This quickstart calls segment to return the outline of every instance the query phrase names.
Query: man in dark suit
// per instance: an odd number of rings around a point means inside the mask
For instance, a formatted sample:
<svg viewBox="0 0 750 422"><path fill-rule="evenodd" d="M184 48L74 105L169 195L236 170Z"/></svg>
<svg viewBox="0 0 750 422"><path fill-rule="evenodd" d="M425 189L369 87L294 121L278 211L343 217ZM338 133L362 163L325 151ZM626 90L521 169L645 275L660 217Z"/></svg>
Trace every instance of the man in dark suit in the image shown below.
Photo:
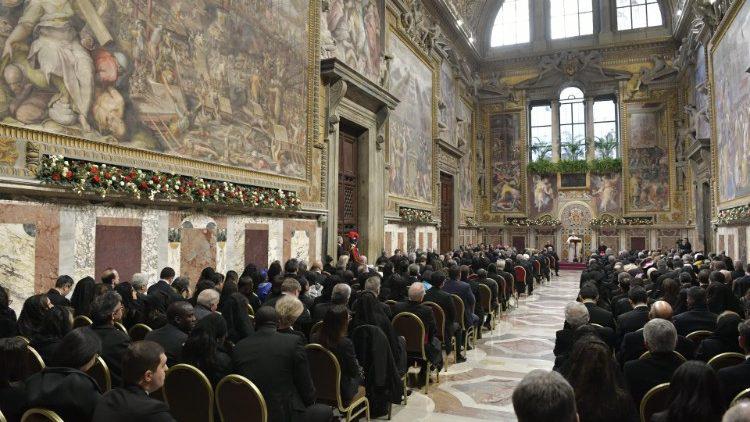
<svg viewBox="0 0 750 422"><path fill-rule="evenodd" d="M657 318L648 322L644 327L643 332L646 345L651 354L648 358L635 360L625 363L624 372L625 379L637 408L639 408L641 400L648 390L661 383L669 382L675 370L683 363L674 352L677 340L677 333L672 322Z"/></svg>
<svg viewBox="0 0 750 422"><path fill-rule="evenodd" d="M168 303L164 303L164 308L168 307L172 302L182 300L182 298L171 286L176 274L173 268L165 267L160 273L160 280L156 283L148 288L147 294L151 295L155 295L159 292L163 293L158 296L167 298Z"/></svg>
<svg viewBox="0 0 750 422"><path fill-rule="evenodd" d="M236 346L232 355L232 361L235 372L247 378L257 386L265 399L268 409L268 420L283 422L322 421L330 420L332 411L324 406L315 406L316 391L310 372L303 340L299 336L286 334L277 332L278 315L274 307L262 306L255 315L256 330L254 334L241 340Z"/></svg>
<svg viewBox="0 0 750 422"><path fill-rule="evenodd" d="M182 347L190 332L195 324L196 319L192 305L185 301L178 301L171 304L167 310L167 317L168 323L164 326L147 334L145 340L153 341L160 344L164 348L168 361L168 365L172 366L180 362L180 359Z"/></svg>
<svg viewBox="0 0 750 422"><path fill-rule="evenodd" d="M739 334L739 345L744 350L746 357L745 362L737 365L721 369L717 373L718 378L723 396L727 405L731 402L734 397L740 392L750 387L750 359L746 358L750 356L750 320L745 320L739 324L738 328Z"/></svg>
<svg viewBox="0 0 750 422"><path fill-rule="evenodd" d="M443 363L442 358L441 345L439 340L436 336L437 332L437 328L433 313L431 308L422 304L425 296L424 284L420 282L410 284L408 291L408 301L396 303L393 310L394 317L403 312L408 312L416 315L423 323L426 331L425 350L428 359L433 366L441 368ZM428 364L421 365L419 377L420 382L426 381Z"/></svg>
<svg viewBox="0 0 750 422"><path fill-rule="evenodd" d="M579 297L588 310L589 314L589 322L592 323L598 324L604 327L608 327L615 331L615 322L611 312L605 310L598 306L597 303L599 296L598 290L596 286L593 282L586 282L580 290Z"/></svg>
<svg viewBox="0 0 750 422"><path fill-rule="evenodd" d="M687 303L688 311L682 313L674 317L674 324L677 330L678 334L686 336L690 333L699 330L703 330L714 331L716 327L717 315L709 311L706 302L706 292L702 287L694 286L687 290Z"/></svg>
<svg viewBox="0 0 750 422"><path fill-rule="evenodd" d="M617 356L620 363L622 365L629 361L637 359L647 350L644 344L644 338L643 329L639 329L634 332L626 334L623 339L619 352ZM673 311L671 305L665 301L658 301L653 303L649 312L649 320L658 318L670 321L672 320ZM697 347L694 343L683 336L679 335L677 337L676 351L683 355L688 360L693 359Z"/></svg>
<svg viewBox="0 0 750 422"><path fill-rule="evenodd" d="M643 287L631 287L628 293L628 298L634 309L621 315L617 318L617 345L621 344L622 340L626 334L633 332L643 327L647 322L649 309L647 303L647 294Z"/></svg>
<svg viewBox="0 0 750 422"><path fill-rule="evenodd" d="M91 313L92 324L90 328L99 338L101 342L101 350L100 354L109 369L113 388L122 386L122 371L121 366L123 357L130 344L130 336L115 326L114 323L122 320L124 308L122 304L122 299L118 293L114 291L108 291L103 294L95 298L92 304Z"/></svg>
<svg viewBox="0 0 750 422"><path fill-rule="evenodd" d="M72 307L71 302L65 297L72 289L74 281L69 275L63 275L58 277L55 283L55 287L50 289L47 293L47 295L52 305L57 306L63 306Z"/></svg>
<svg viewBox="0 0 750 422"><path fill-rule="evenodd" d="M393 317L392 312L390 306L380 300L381 279L379 275L375 275L377 276L372 276L367 279L364 284L364 291L372 293L375 297L375 298L379 299L378 304L378 308L390 319Z"/></svg>
<svg viewBox="0 0 750 422"><path fill-rule="evenodd" d="M434 302L441 307L445 316L445 324L444 345L446 352L450 353L450 338L455 337L458 351L457 362L463 362L467 359L461 355L462 342L460 326L456 318L456 312L453 300L450 294L442 290L443 285L446 279L446 275L441 271L432 272L430 282L432 286L427 292L424 297L424 301Z"/></svg>
<svg viewBox="0 0 750 422"><path fill-rule="evenodd" d="M461 298L464 304L464 323L467 328L475 324L476 317L473 312L475 304L475 297L471 290L471 286L467 283L460 280L460 269L458 266L454 266L449 269L449 280L444 285L443 290L450 294L455 294Z"/></svg>
<svg viewBox="0 0 750 422"><path fill-rule="evenodd" d="M174 422L168 406L162 401L150 398L149 394L163 387L167 365L167 358L162 347L158 343L147 341L140 341L132 344L125 351L122 361L122 367L124 386L112 389L103 396L97 405L92 420L94 422Z"/></svg>
<svg viewBox="0 0 750 422"><path fill-rule="evenodd" d="M312 314L312 321L315 322L322 321L328 310L334 306L339 305L347 306L349 302L351 293L351 287L345 283L338 283L333 287L330 302L322 302L315 305Z"/></svg>

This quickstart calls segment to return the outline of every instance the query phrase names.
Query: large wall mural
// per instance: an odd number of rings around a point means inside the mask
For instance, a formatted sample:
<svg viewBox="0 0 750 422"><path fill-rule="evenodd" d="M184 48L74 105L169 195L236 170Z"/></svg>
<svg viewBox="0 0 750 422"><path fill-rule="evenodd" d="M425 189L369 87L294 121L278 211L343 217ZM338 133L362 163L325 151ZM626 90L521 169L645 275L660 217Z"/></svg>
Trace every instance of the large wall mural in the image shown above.
<svg viewBox="0 0 750 422"><path fill-rule="evenodd" d="M629 140L627 154L628 160L629 194L629 211L642 212L669 211L669 159L668 148L665 134L661 124L663 109L643 107L630 112L628 116L628 126Z"/></svg>
<svg viewBox="0 0 750 422"><path fill-rule="evenodd" d="M491 204L490 208L492 212L523 212L523 207L521 200L521 164L519 148L520 131L519 116L516 112L507 114L494 114L489 116L491 163Z"/></svg>
<svg viewBox="0 0 750 422"><path fill-rule="evenodd" d="M349 65L357 71L375 82L379 79L384 45L384 19L383 0L328 0L328 10L321 14L321 42L328 40L335 42L335 56Z"/></svg>
<svg viewBox="0 0 750 422"><path fill-rule="evenodd" d="M5 85L0 95L0 114L4 122L109 143L293 177L305 176L307 130L308 18L309 0L224 1L200 0L138 1L125 0L91 1L95 7L73 7L90 0L6 0L0 10L4 43L2 66Z"/></svg>
<svg viewBox="0 0 750 422"><path fill-rule="evenodd" d="M613 173L609 174L591 174L591 193L594 203L595 212L599 214L608 213L621 213L621 207L622 179L620 173Z"/></svg>
<svg viewBox="0 0 750 422"><path fill-rule="evenodd" d="M462 149L464 153L460 161L460 196L461 208L470 212L474 210L473 168L474 164L473 157L473 152L475 147L473 144L473 124L472 111L463 100L459 99L456 116L462 121L457 122L458 129L457 131L459 144L463 143Z"/></svg>
<svg viewBox="0 0 750 422"><path fill-rule="evenodd" d="M529 185L528 189L529 195L529 214L534 217L553 212L557 198L557 175L529 175Z"/></svg>
<svg viewBox="0 0 750 422"><path fill-rule="evenodd" d="M458 112L458 103L456 84L450 64L447 60L443 60L440 70L440 82L441 102L439 105L439 117L438 121L439 127L439 136L451 144L455 145L459 134L457 133L458 127L456 119Z"/></svg>
<svg viewBox="0 0 750 422"><path fill-rule="evenodd" d="M712 78L715 103L715 128L718 163L718 181L719 205L732 205L750 197L750 72L750 59L748 54L750 47L750 3L746 0L719 40L712 52Z"/></svg>
<svg viewBox="0 0 750 422"><path fill-rule="evenodd" d="M701 44L697 49L695 61L696 62L694 74L695 100L696 118L695 125L696 138L701 139L707 139L711 138L711 131L709 114L710 112L710 98L708 94L708 76L707 63L705 51L705 47Z"/></svg>
<svg viewBox="0 0 750 422"><path fill-rule="evenodd" d="M401 102L391 116L389 122L390 152L389 186L391 194L408 199L424 202L430 202L432 198L432 165L433 151L432 128L432 70L394 33L389 33L388 52L394 56L391 66L390 77L390 89L397 94Z"/></svg>

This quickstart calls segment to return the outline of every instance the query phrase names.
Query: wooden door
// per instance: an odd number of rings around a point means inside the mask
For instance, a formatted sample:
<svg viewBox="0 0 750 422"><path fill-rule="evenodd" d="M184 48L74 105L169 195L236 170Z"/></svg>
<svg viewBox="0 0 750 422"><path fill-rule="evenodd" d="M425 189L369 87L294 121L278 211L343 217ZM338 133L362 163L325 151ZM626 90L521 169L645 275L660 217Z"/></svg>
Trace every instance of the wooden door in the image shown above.
<svg viewBox="0 0 750 422"><path fill-rule="evenodd" d="M357 228L358 212L358 151L357 138L344 132L339 132L339 165L338 208L338 232L342 234Z"/></svg>
<svg viewBox="0 0 750 422"><path fill-rule="evenodd" d="M454 187L453 176L441 173L440 175L441 187L441 217L440 240L440 251L445 252L450 251L453 247L453 232L454 210Z"/></svg>

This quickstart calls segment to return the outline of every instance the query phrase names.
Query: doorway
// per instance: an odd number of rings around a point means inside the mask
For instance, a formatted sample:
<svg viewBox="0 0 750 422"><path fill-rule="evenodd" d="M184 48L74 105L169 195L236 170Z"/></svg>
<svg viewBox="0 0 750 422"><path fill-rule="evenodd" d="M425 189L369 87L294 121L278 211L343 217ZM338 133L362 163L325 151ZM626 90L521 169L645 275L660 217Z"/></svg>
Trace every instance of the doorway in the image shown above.
<svg viewBox="0 0 750 422"><path fill-rule="evenodd" d="M447 252L453 248L454 199L454 180L452 175L440 173L441 193L441 217L440 240L440 251Z"/></svg>
<svg viewBox="0 0 750 422"><path fill-rule="evenodd" d="M357 230L358 214L358 200L359 196L358 187L358 144L356 135L348 131L344 131L343 126L339 133L339 163L338 186L338 222L337 233L345 238L344 234L351 230Z"/></svg>

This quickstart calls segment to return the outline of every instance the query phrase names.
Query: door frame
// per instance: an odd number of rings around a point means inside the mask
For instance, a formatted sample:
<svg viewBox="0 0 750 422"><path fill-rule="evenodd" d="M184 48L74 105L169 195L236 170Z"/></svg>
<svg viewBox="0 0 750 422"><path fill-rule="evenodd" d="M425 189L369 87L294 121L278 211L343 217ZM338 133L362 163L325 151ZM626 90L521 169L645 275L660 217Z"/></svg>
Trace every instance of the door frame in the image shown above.
<svg viewBox="0 0 750 422"><path fill-rule="evenodd" d="M438 181L439 205L438 210L440 214L440 231L447 224L451 227L451 245L447 248L452 251L456 248L458 240L458 236L460 213L460 194L457 188L457 177L455 173L441 168L438 175ZM453 218L452 221L448 222L442 221L442 180L443 176L447 176L451 178L453 182L452 214ZM442 237L439 230L438 235L438 249L442 252L446 251L445 245L442 244Z"/></svg>

